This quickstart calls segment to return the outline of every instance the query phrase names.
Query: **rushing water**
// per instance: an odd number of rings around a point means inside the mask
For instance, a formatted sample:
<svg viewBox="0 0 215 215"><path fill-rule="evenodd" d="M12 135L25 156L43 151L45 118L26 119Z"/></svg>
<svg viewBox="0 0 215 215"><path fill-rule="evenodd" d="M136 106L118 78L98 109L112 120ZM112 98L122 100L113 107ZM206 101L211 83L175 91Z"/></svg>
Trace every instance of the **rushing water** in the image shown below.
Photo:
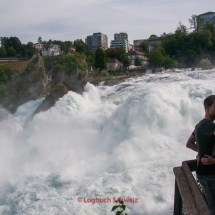
<svg viewBox="0 0 215 215"><path fill-rule="evenodd" d="M33 112L43 100L31 101L21 106L14 115L7 115L4 120L0 122L0 140L1 144L0 157L0 214L53 215L65 214L90 215L114 214L111 210L114 197L137 198L138 202L126 203L128 215L153 215L157 214L164 215L171 214L173 209L174 193L174 175L172 170L174 166L179 166L183 160L194 159L196 154L185 147L186 141L198 121L203 117L204 112L202 101L207 95L215 94L214 71L196 71L192 72L151 74L136 78L132 78L123 83L111 87L101 86L95 87L88 83L82 96L71 91L58 101L55 106L48 111L38 114L32 119ZM94 197L110 199L108 203L93 203L83 201L91 201Z"/></svg>

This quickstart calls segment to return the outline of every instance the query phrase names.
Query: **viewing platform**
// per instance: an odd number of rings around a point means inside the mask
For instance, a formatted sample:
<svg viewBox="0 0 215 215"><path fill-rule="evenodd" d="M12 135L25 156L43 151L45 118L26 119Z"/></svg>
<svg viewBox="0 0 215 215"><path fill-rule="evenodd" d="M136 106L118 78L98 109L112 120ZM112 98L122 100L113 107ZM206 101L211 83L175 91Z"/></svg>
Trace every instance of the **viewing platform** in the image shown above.
<svg viewBox="0 0 215 215"><path fill-rule="evenodd" d="M173 171L175 175L175 182L174 211L174 215L211 215L211 213L208 206L204 196L199 187L192 173L192 172L196 171L197 164L197 160L190 160L188 161L183 161L181 166L179 167L175 167L174 166Z"/></svg>

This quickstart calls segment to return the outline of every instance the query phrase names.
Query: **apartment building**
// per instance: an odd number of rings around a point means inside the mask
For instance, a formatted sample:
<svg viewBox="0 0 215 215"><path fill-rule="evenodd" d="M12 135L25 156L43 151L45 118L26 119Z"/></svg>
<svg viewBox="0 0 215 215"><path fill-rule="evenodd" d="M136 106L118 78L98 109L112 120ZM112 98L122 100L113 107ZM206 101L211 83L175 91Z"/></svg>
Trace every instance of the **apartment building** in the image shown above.
<svg viewBox="0 0 215 215"><path fill-rule="evenodd" d="M209 22L215 26L215 12L212 12L211 11L198 15L198 17L203 18L205 21L206 23L208 21Z"/></svg>
<svg viewBox="0 0 215 215"><path fill-rule="evenodd" d="M122 47L124 47L127 53L129 50L128 34L127 33L121 32L122 33L118 33L114 34L114 40L111 40L110 45L111 48Z"/></svg>
<svg viewBox="0 0 215 215"><path fill-rule="evenodd" d="M120 47L124 47L127 53L129 49L129 47L128 40L112 40L110 44L110 47L113 48Z"/></svg>
<svg viewBox="0 0 215 215"><path fill-rule="evenodd" d="M114 40L128 40L128 34L123 32L119 33L115 33L114 36Z"/></svg>
<svg viewBox="0 0 215 215"><path fill-rule="evenodd" d="M93 33L93 35L90 35L86 37L85 42L87 46L90 50L95 51L99 48L105 49L104 50L108 48L108 39L106 35L100 32L97 33Z"/></svg>

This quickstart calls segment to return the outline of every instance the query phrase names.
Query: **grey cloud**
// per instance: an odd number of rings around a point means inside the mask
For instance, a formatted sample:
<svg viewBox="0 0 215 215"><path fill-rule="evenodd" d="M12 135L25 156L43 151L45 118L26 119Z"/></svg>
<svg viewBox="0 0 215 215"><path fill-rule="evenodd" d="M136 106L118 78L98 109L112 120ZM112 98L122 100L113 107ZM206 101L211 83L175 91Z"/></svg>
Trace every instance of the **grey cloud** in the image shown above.
<svg viewBox="0 0 215 215"><path fill-rule="evenodd" d="M157 34L158 36L164 32L174 32L180 20L185 25L189 26L188 20L192 14L199 14L209 11L214 4L214 0L140 0L86 0L82 1L72 0L48 0L44 1L40 0L22 0L21 2L16 0L1 0L0 5L0 36L18 36L22 42L28 42L29 40L35 43L39 35L46 40L50 39L73 40L80 38L84 40L86 36L98 31L107 34L109 42L113 37L114 33L123 31L127 31L131 44L134 39L148 38L152 34Z"/></svg>

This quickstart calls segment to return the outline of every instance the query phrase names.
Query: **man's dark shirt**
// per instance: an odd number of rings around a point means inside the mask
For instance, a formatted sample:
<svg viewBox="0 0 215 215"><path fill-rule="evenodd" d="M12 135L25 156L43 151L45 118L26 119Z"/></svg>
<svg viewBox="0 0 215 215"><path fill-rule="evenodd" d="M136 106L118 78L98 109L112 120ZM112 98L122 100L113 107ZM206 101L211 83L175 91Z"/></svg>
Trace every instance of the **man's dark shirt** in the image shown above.
<svg viewBox="0 0 215 215"><path fill-rule="evenodd" d="M215 164L213 165L203 165L201 161L201 158L205 156L203 155L209 155L215 157L215 146L214 148L215 142L215 138L214 134L215 130L215 123L207 119L204 119L200 121L196 126L193 134L194 134L197 144L198 150L198 154L200 159L199 163L197 167L196 173L200 175L211 175L215 174Z"/></svg>

